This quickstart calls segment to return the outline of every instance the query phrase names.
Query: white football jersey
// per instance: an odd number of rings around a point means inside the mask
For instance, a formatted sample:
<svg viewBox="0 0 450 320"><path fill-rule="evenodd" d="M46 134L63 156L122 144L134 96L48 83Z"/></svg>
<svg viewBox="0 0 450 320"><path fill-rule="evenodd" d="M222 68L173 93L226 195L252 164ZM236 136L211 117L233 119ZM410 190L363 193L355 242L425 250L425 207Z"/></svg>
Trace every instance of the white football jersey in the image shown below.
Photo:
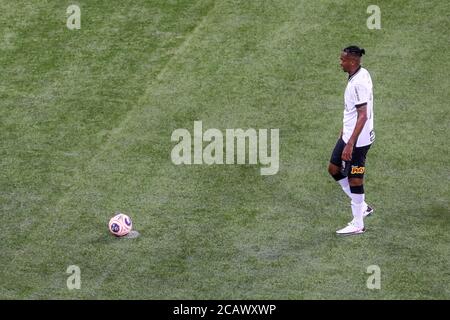
<svg viewBox="0 0 450 320"><path fill-rule="evenodd" d="M375 140L375 134L373 129L374 125L373 98L373 89L371 77L369 73L366 69L361 67L356 73L349 78L344 97L345 99L345 104L343 122L343 134L342 138L346 144L351 136L356 125L357 119L357 108L363 104L367 104L367 120L357 140L356 147L360 147L369 145Z"/></svg>

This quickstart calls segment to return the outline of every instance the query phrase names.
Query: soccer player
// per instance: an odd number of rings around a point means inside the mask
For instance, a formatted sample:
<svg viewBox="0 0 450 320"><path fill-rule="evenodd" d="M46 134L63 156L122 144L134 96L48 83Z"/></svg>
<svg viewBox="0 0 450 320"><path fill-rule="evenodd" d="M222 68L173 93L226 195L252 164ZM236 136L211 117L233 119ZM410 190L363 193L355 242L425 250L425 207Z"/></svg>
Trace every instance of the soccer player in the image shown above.
<svg viewBox="0 0 450 320"><path fill-rule="evenodd" d="M342 50L340 57L340 64L344 72L348 73L348 82L346 87L344 96L345 104L343 116L343 127L331 157L328 170L331 175L340 185L343 190L351 199L351 207L353 216L353 220L345 227L336 231L337 234L344 235L351 235L365 233L363 218L373 213L373 209L365 202L364 186L363 188L366 155L375 137L373 126L374 119L372 81L369 72L361 66L361 57L365 54L365 50L356 46L350 46Z"/></svg>

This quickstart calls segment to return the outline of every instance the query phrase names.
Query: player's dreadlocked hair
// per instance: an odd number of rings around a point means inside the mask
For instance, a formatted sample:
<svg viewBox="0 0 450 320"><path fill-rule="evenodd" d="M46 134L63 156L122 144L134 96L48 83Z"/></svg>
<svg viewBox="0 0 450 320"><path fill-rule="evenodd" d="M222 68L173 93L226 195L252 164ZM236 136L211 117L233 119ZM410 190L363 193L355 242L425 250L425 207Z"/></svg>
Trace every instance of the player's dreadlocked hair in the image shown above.
<svg viewBox="0 0 450 320"><path fill-rule="evenodd" d="M360 48L357 46L350 46L343 49L343 52L346 52L347 54L354 55L360 57L365 54L365 49L361 48Z"/></svg>

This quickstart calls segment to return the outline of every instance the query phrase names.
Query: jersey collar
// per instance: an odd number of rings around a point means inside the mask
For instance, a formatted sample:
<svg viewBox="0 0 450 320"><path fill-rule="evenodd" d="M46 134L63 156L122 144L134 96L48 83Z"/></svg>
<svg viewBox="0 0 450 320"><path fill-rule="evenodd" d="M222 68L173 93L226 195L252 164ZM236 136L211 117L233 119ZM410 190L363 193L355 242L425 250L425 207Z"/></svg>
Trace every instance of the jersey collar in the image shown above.
<svg viewBox="0 0 450 320"><path fill-rule="evenodd" d="M361 70L361 66L359 66L359 68L350 76L349 74L348 81L349 81Z"/></svg>

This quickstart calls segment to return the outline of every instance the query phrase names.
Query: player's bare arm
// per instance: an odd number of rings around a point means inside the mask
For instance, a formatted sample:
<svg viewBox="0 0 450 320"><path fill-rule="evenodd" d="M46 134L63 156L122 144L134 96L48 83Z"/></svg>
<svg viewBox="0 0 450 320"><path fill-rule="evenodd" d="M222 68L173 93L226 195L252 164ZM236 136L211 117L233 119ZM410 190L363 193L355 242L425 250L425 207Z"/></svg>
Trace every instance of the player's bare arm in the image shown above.
<svg viewBox="0 0 450 320"><path fill-rule="evenodd" d="M367 104L365 104L357 108L357 121L353 132L344 149L342 153L342 160L346 161L350 161L351 159L354 146L367 120Z"/></svg>

